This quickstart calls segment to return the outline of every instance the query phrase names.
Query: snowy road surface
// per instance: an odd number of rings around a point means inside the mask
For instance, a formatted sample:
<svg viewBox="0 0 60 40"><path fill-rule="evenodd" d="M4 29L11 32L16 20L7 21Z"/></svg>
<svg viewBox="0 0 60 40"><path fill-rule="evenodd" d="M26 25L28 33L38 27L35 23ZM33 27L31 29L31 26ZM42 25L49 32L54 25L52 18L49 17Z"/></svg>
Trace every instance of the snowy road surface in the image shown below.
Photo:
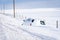
<svg viewBox="0 0 60 40"><path fill-rule="evenodd" d="M0 40L60 40L59 36L60 38L60 29L56 29L49 27L45 26L47 27L41 27L43 26L39 27L31 26L27 26L23 25L23 27L21 24L22 22L14 18L1 14L0 15Z"/></svg>

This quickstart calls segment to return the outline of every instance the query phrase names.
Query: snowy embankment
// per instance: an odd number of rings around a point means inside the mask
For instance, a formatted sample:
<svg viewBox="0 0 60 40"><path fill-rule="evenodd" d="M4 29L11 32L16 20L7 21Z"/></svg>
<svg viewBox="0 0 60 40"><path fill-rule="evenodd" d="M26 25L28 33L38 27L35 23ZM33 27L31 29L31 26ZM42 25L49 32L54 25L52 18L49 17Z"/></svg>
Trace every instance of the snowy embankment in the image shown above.
<svg viewBox="0 0 60 40"><path fill-rule="evenodd" d="M34 27L36 26L32 26L20 25L22 24L22 20L18 20L14 18L1 14L0 15L0 33L1 37L0 35L0 40L60 40L59 36L60 38L60 30L59 29L55 29L50 27L45 26L41 26L37 27L38 26Z"/></svg>

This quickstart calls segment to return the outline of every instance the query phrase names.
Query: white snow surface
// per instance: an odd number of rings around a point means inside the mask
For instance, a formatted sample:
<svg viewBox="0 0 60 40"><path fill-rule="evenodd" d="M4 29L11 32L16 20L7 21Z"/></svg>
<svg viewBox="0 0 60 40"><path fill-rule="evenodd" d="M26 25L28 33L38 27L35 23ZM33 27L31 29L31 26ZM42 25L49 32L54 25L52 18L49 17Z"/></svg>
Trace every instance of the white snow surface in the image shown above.
<svg viewBox="0 0 60 40"><path fill-rule="evenodd" d="M56 28L56 18L43 18L47 20L44 20L46 24L47 25L40 25L39 20L39 18L34 18L36 19L32 26L24 25L20 25L24 22L22 20L25 18L21 19L14 18L8 15L4 14L0 14L0 40L60 40L60 27L58 28ZM60 26L60 19L58 19L59 25L57 26ZM40 20L42 19L41 17Z"/></svg>

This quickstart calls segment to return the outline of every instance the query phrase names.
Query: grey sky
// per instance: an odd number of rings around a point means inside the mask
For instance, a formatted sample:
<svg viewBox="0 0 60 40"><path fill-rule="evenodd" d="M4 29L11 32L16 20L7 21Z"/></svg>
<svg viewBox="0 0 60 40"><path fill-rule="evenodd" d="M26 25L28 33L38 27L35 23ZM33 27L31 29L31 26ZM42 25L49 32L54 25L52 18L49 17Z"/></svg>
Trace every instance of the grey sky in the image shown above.
<svg viewBox="0 0 60 40"><path fill-rule="evenodd" d="M60 8L60 0L15 0L16 4L16 8L22 8L20 9L29 8ZM2 6L2 4L4 4L6 9L11 9L12 7L12 0L0 0L0 9Z"/></svg>

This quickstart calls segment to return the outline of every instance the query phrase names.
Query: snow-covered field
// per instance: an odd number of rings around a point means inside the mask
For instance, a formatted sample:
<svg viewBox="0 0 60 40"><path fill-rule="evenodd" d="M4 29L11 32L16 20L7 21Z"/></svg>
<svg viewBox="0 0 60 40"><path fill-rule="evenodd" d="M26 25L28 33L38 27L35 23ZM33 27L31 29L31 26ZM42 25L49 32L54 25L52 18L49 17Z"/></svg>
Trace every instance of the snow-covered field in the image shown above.
<svg viewBox="0 0 60 40"><path fill-rule="evenodd" d="M13 11L11 14L7 12L9 12L7 9L7 11L5 14L3 13L4 14L0 13L0 40L60 40L60 18L59 20L60 16L59 18L60 14L59 16L60 11L59 10L51 9L34 9L26 10L28 9L24 10L26 9L22 10L18 10L16 13L16 18L13 18L13 13L12 15ZM35 20L35 22L31 25L33 26L24 25L20 25L24 22L22 20L26 18L24 17L29 18L34 18ZM39 20L44 20L46 24L47 25L41 25L39 22ZM58 20L58 28L56 28L56 20ZM20 15L21 13L21 17ZM46 12L46 10L47 10L47 11ZM18 15L18 13L19 13L19 14ZM45 13L47 14L44 14ZM49 14L48 15L48 13L49 13ZM50 13L51 13L51 14L50 15ZM52 15L52 13L53 13L53 14Z"/></svg>

